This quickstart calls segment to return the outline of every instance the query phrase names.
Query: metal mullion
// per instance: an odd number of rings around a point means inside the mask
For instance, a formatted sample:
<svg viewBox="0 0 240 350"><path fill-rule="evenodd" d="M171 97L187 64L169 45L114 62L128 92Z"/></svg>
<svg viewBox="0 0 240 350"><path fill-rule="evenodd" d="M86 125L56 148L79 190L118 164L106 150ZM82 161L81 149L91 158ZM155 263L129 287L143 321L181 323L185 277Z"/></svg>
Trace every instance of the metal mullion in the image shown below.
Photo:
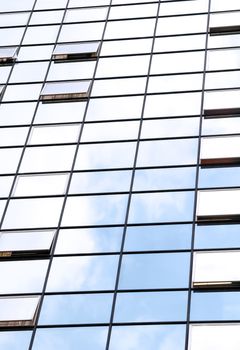
<svg viewBox="0 0 240 350"><path fill-rule="evenodd" d="M29 345L28 350L31 350L32 348L35 337L36 331L36 327L38 322L41 309L43 301L44 293L44 289L46 285L50 270L53 257L53 250L51 249L50 259L48 256L49 262L44 282L43 288L39 295L41 295L38 309L36 318L36 322L33 328L31 329L33 329ZM27 143L29 139L32 127L33 127L34 121L36 114L40 101L38 97L37 103L32 120L29 130L29 131L24 148L16 173L15 181L13 181L13 183L11 191L9 196L10 196L14 188L17 177L19 173L20 166L27 146ZM66 6L63 9L63 14L61 24L55 24L59 26L59 27L55 42L54 43L54 48L57 44L64 21L68 8L68 4L70 0L67 0ZM48 74L49 73L52 61L52 56L49 61L49 64L46 72L45 77L42 83L43 87L45 83L46 83ZM2 221L2 223L4 219L4 215ZM44 25L47 26L47 24ZM5 212L6 214L6 209ZM55 237L54 240L56 239ZM54 241L53 244L54 246Z"/></svg>
<svg viewBox="0 0 240 350"><path fill-rule="evenodd" d="M39 305L37 318L36 319L36 323L33 330L32 336L28 350L31 350L34 343L35 336L38 325L38 322L43 302L43 298L45 294L49 276L50 274L52 264L57 241L60 227L61 227L61 223L63 216L68 196L68 192L70 187L71 180L77 156L81 138L83 128L85 120L90 99L89 97L88 97L84 115L82 122L82 127L79 134L78 141L75 152L71 169L70 173L67 187L63 203L57 228L56 229L57 231L54 239L51 256L49 260L49 263L44 283L41 294L42 294ZM103 39L106 29L107 22L107 18L108 18L111 6L111 2L108 7L108 11L100 43L100 47L101 47ZM58 34L56 41L57 42L60 32L61 29L63 25L64 17L68 8L68 5L70 0L68 0L63 18L61 27ZM96 63L92 79L93 82L95 77L99 60L99 56L96 61ZM91 94L92 89L92 85L91 84L90 93Z"/></svg>
<svg viewBox="0 0 240 350"><path fill-rule="evenodd" d="M151 52L150 53L148 71L146 79L145 91L144 92L142 106L141 119L139 127L138 137L136 145L135 155L133 163L132 176L129 191L129 196L127 206L123 233L118 265L115 286L115 290L113 295L112 312L111 310L109 329L107 338L106 349L104 350L109 350L112 329L114 322L114 316L117 298L118 292L118 288L120 279L120 275L122 263L126 234L131 201L133 187L135 172L137 161L138 152L140 143L140 139L143 121L145 106L146 102L147 94L149 79L151 68L152 59L154 47L156 33L158 22L158 16L160 9L161 0L158 1L157 12L155 18L155 23L152 38Z"/></svg>
<svg viewBox="0 0 240 350"><path fill-rule="evenodd" d="M188 350L189 346L189 335L191 319L190 320L191 312L192 290L192 281L193 265L194 253L195 235L196 215L197 203L198 185L200 170L200 160L201 140L202 126L204 115L203 117L204 102L204 98L206 75L207 63L208 35L208 31L210 20L210 14L211 0L208 0L208 9L207 22L206 31L205 48L205 52L203 72L203 76L201 98L201 105L199 129L198 146L197 162L196 171L195 190L194 201L193 216L192 229L191 250L190 257L189 280L189 287L187 304L186 323L185 347L185 350Z"/></svg>

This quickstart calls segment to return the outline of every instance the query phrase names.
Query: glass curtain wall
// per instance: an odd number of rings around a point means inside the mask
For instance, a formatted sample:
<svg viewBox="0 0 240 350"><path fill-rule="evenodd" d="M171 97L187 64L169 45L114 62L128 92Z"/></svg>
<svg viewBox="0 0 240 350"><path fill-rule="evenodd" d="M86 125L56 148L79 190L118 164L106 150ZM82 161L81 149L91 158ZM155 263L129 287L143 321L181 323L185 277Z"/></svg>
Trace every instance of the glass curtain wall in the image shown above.
<svg viewBox="0 0 240 350"><path fill-rule="evenodd" d="M240 276L238 267L240 260L240 79L240 0L219 1L212 0L10 0L0 2L0 311L0 348L7 350L208 350L238 350L240 322Z"/></svg>

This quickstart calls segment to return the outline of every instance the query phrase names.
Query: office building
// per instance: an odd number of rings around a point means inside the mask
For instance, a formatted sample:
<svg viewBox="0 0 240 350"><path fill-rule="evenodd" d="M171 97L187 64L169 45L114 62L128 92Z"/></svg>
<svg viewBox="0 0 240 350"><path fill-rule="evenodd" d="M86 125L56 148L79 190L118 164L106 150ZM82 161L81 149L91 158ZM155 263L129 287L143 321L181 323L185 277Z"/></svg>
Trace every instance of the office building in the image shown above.
<svg viewBox="0 0 240 350"><path fill-rule="evenodd" d="M240 339L240 146L240 0L81 0L1 0L0 5L0 212L1 225L0 246L0 348L7 350L238 350Z"/></svg>

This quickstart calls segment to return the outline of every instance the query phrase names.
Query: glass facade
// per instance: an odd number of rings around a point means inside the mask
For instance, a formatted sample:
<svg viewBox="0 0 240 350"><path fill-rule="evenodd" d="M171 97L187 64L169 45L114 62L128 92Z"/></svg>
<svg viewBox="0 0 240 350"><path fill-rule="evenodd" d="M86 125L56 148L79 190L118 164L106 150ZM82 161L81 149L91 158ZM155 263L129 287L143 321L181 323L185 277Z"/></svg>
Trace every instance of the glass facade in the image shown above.
<svg viewBox="0 0 240 350"><path fill-rule="evenodd" d="M0 348L6 350L182 350L239 350L240 308L240 277L238 265L240 261L240 57L240 5L239 0L55 0L11 0L0 2L0 313Z"/></svg>

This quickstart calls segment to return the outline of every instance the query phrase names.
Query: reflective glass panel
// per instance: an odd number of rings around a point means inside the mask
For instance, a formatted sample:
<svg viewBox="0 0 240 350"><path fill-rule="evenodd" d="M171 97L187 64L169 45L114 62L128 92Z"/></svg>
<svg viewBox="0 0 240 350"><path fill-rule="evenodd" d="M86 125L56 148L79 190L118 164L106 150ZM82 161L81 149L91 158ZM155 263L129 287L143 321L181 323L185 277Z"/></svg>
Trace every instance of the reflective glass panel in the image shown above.
<svg viewBox="0 0 240 350"><path fill-rule="evenodd" d="M189 278L189 254L180 253L182 254L172 253L170 254L164 253L158 254L142 254L124 255L122 260L120 280L119 289L140 289L163 288L180 288L187 287Z"/></svg>
<svg viewBox="0 0 240 350"><path fill-rule="evenodd" d="M117 297L117 301L116 305L114 322L134 322L175 321L186 320L187 297L187 293L183 292L141 292L139 293L119 293Z"/></svg>
<svg viewBox="0 0 240 350"><path fill-rule="evenodd" d="M104 350L106 345L108 327L91 327L75 328L68 327L66 328L57 328L37 329L36 335L33 346L33 350L46 350L46 345L53 349L57 348L59 350L66 350L66 346L67 347L72 350L79 350L79 343L84 347L84 350ZM16 350L15 349L9 349L11 350Z"/></svg>
<svg viewBox="0 0 240 350"><path fill-rule="evenodd" d="M1 232L0 239L0 251L4 257L4 252L11 254L8 255L15 255L34 254L37 252L45 251L49 252L51 247L55 231L25 231L13 232Z"/></svg>
<svg viewBox="0 0 240 350"><path fill-rule="evenodd" d="M216 347L219 350L223 350L227 349L232 350L237 350L239 345L240 339L240 324L202 324L200 325L191 325L190 330L190 339L189 350L202 350L204 347L204 350L211 350Z"/></svg>
<svg viewBox="0 0 240 350"><path fill-rule="evenodd" d="M113 252L119 251L121 243L122 237L123 227L111 227L113 228L105 227L99 227L97 228L75 229L64 229L60 230L57 242L56 251L55 249L56 254L80 253Z"/></svg>
<svg viewBox="0 0 240 350"><path fill-rule="evenodd" d="M112 305L112 294L90 294L68 295L63 295L45 296L41 312L39 323L42 324L70 324L85 323L87 324L92 323L107 323L110 318L111 309Z"/></svg>
<svg viewBox="0 0 240 350"><path fill-rule="evenodd" d="M171 349L180 350L184 350L185 331L185 327L181 325L148 325L146 326L143 325L139 326L125 326L121 327L115 326L112 330L110 346L109 350L116 350L127 349L131 343L132 349L144 350L163 349L167 346Z"/></svg>
<svg viewBox="0 0 240 350"><path fill-rule="evenodd" d="M190 247L191 237L191 233L192 229L191 225L160 225L158 226L152 225L150 226L146 226L128 227L126 236L125 241L124 249L127 251L132 251L141 250L139 251L150 250L187 249Z"/></svg>
<svg viewBox="0 0 240 350"><path fill-rule="evenodd" d="M103 290L114 289L118 260L118 256L113 255L109 256L86 256L78 257L56 258L53 261L47 287L47 291L58 291Z"/></svg>

